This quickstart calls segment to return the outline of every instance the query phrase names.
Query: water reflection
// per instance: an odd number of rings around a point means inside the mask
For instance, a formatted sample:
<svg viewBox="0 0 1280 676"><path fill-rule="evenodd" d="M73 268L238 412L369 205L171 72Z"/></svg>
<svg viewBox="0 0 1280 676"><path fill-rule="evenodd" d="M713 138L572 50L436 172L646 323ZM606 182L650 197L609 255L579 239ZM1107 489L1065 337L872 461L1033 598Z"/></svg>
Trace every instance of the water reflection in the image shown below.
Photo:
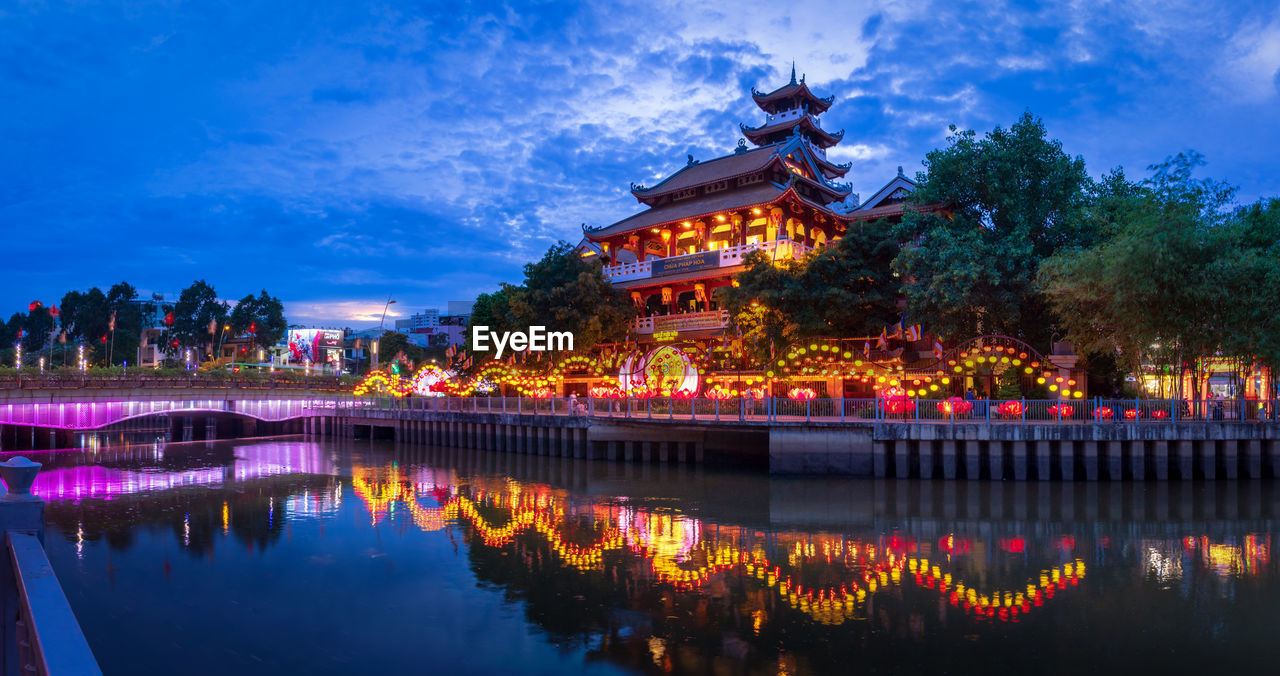
<svg viewBox="0 0 1280 676"><path fill-rule="evenodd" d="M1270 631L1280 624L1280 578L1270 551L1280 503L1269 483L1093 485L886 482L797 479L460 451L426 451L365 444L346 447L287 439L248 443L188 444L57 456L37 485L69 558L51 554L92 641L109 642L118 630L92 619L106 604L93 558L130 550L132 565L143 567L175 546L185 551L188 580L220 571L290 582L244 593L221 578L177 589L146 575L127 582L109 574L108 585L157 600L181 592L202 599L191 611L225 618L211 641L251 641L239 602L266 600L301 623L296 639L193 667L195 671L329 670L355 653L341 637L412 635L401 645L384 640L375 658L361 652L360 670L416 671L424 644L452 671L495 671L516 661L536 672L624 668L644 672L824 673L863 669L912 673L1007 669L1015 672L1164 671L1257 666L1270 655ZM519 624L483 609L496 600L519 614ZM154 609L140 608L116 621L145 622ZM526 647L532 630L545 650ZM346 607L363 609L352 622Z"/></svg>

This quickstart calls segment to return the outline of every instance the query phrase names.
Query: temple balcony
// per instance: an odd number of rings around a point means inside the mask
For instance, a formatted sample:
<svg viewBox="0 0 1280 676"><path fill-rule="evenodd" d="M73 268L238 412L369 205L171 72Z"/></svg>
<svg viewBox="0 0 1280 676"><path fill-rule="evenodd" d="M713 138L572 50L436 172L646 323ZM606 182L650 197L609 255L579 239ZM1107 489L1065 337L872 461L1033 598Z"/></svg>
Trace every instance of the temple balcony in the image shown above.
<svg viewBox="0 0 1280 676"><path fill-rule="evenodd" d="M641 262L605 266L603 270L606 277L614 284L630 287L639 285L634 282L676 277L685 278L691 273L742 267L744 259L754 251L764 251L774 260L800 260L811 251L812 247L791 240L784 239L759 243L742 245L664 258L654 258Z"/></svg>
<svg viewBox="0 0 1280 676"><path fill-rule="evenodd" d="M650 335L656 333L696 331L703 330L720 330L726 328L729 324L728 310L713 310L711 311L697 312L669 315L639 317L633 320L633 333L640 335Z"/></svg>

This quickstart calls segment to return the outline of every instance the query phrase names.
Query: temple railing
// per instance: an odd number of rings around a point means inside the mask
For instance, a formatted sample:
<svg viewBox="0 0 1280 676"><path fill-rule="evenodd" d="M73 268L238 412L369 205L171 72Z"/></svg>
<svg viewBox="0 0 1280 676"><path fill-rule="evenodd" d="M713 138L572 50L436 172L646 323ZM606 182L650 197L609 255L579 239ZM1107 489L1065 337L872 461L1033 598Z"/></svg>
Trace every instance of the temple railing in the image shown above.
<svg viewBox="0 0 1280 676"><path fill-rule="evenodd" d="M813 248L799 242L783 239L765 242L733 246L717 250L719 254L718 268L741 266L746 257L756 251L765 251L773 260L788 259L799 260L809 253ZM652 278L652 260L661 260L661 257L655 257L643 262L627 263L604 267L604 275L614 283L625 282Z"/></svg>

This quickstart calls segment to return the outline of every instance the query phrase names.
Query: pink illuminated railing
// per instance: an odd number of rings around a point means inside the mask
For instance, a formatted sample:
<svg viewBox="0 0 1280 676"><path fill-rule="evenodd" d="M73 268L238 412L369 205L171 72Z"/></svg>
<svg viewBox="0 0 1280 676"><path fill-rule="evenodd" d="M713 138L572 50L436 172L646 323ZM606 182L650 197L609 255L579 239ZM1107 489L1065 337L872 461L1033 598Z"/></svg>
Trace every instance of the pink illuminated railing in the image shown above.
<svg viewBox="0 0 1280 676"><path fill-rule="evenodd" d="M279 421L302 417L317 409L333 408L332 402L323 400L218 400L98 402L80 403L40 403L0 404L0 424L24 425L66 429L93 429L128 419L151 415L188 412L218 412L239 414L265 421Z"/></svg>

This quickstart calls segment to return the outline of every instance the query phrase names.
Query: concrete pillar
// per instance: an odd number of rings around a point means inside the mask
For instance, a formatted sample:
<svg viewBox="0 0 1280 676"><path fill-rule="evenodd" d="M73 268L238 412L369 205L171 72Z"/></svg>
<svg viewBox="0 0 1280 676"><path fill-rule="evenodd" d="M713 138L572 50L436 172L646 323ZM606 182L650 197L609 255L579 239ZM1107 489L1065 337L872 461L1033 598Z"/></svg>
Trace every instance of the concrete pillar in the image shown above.
<svg viewBox="0 0 1280 676"><path fill-rule="evenodd" d="M1245 442L1244 457L1245 455L1244 469L1246 478L1253 479L1258 479L1262 478L1262 442L1258 439L1250 439Z"/></svg>
<svg viewBox="0 0 1280 676"><path fill-rule="evenodd" d="M676 443L677 460L680 465L685 465L689 461L686 444L681 443Z"/></svg>
<svg viewBox="0 0 1280 676"><path fill-rule="evenodd" d="M877 441L873 441L873 473L875 478L885 478L887 475L888 444L891 442Z"/></svg>
<svg viewBox="0 0 1280 676"><path fill-rule="evenodd" d="M1030 444L1025 441L1016 441L1009 444L1011 456L1013 476L1012 478L1017 481L1026 481L1028 477L1028 466L1030 463Z"/></svg>
<svg viewBox="0 0 1280 676"><path fill-rule="evenodd" d="M1207 439L1199 441L1201 472L1206 480L1211 481L1216 480L1218 460L1217 456L1218 452L1218 440L1212 439Z"/></svg>
<svg viewBox="0 0 1280 676"><path fill-rule="evenodd" d="M965 466L966 478L970 480L976 480L980 478L981 471L980 460L980 442L975 440L962 441Z"/></svg>
<svg viewBox="0 0 1280 676"><path fill-rule="evenodd" d="M1220 444L1224 474L1224 478L1230 480L1234 480L1238 478L1238 454L1239 444L1237 440L1233 439L1220 441Z"/></svg>
<svg viewBox="0 0 1280 676"><path fill-rule="evenodd" d="M928 439L918 441L919 471L919 478L928 480L933 478L934 462L934 446L937 442ZM927 486L926 488L921 490L927 490Z"/></svg>
<svg viewBox="0 0 1280 676"><path fill-rule="evenodd" d="M1004 477L1004 459L1006 442L1000 441L991 441L987 443L988 451L988 469L991 481L1001 481L1009 477Z"/></svg>
<svg viewBox="0 0 1280 676"><path fill-rule="evenodd" d="M1051 479L1052 475L1052 469L1051 465L1052 455L1052 449L1051 442L1047 441L1034 441L1035 453L1036 478L1041 481L1047 481Z"/></svg>
<svg viewBox="0 0 1280 676"><path fill-rule="evenodd" d="M894 451L895 473L896 478L903 479L909 478L911 465L910 456L910 446L912 442L904 439L894 441Z"/></svg>
<svg viewBox="0 0 1280 676"><path fill-rule="evenodd" d="M1082 454L1084 466L1084 478L1086 481L1093 482L1098 480L1099 464L1099 443L1092 441L1085 441L1083 442L1071 442L1076 446L1080 447Z"/></svg>
<svg viewBox="0 0 1280 676"><path fill-rule="evenodd" d="M1145 448L1150 459L1154 478L1159 481L1167 481L1169 478L1169 468L1170 464L1169 451L1170 447L1167 441L1159 440L1152 442L1146 442Z"/></svg>
<svg viewBox="0 0 1280 676"><path fill-rule="evenodd" d="M1131 477L1135 481L1143 481L1146 477L1146 467L1154 449L1154 442L1142 440L1133 440L1129 442L1130 453L1129 464Z"/></svg>
<svg viewBox="0 0 1280 676"><path fill-rule="evenodd" d="M957 478L957 442L953 440L942 440L941 445L942 475L944 479L953 480Z"/></svg>
<svg viewBox="0 0 1280 676"><path fill-rule="evenodd" d="M629 463L634 462L636 454L635 449L636 442L626 441L624 444L624 449L623 460Z"/></svg>
<svg viewBox="0 0 1280 676"><path fill-rule="evenodd" d="M646 465L650 464L652 462L654 453L653 450L654 442L642 442L639 449L640 453L640 461Z"/></svg>
<svg viewBox="0 0 1280 676"><path fill-rule="evenodd" d="M1075 455L1078 449L1076 442L1065 440L1058 443L1061 480L1065 482L1070 482L1075 480Z"/></svg>
<svg viewBox="0 0 1280 676"><path fill-rule="evenodd" d="M1121 481L1123 478L1123 442L1117 441L1109 441L1106 447L1106 466L1107 464L1106 478L1112 481Z"/></svg>
<svg viewBox="0 0 1280 676"><path fill-rule="evenodd" d="M1188 440L1181 440L1176 442L1178 475L1181 480L1190 480L1194 478L1194 446L1192 441Z"/></svg>
<svg viewBox="0 0 1280 676"><path fill-rule="evenodd" d="M658 444L658 462L664 466L668 463L671 449L671 442L662 442Z"/></svg>

